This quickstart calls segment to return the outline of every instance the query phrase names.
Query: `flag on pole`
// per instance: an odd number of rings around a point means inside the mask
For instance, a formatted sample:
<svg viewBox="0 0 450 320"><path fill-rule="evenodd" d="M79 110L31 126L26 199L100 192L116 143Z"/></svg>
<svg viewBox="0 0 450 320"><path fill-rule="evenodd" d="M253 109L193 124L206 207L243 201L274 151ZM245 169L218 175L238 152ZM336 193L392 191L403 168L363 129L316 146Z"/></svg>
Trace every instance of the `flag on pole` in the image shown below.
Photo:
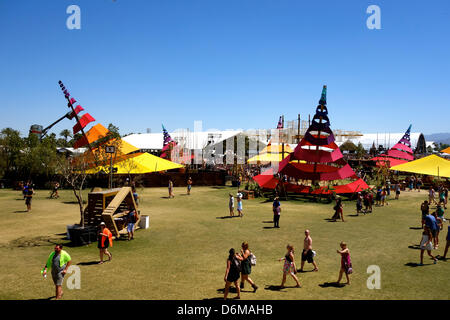
<svg viewBox="0 0 450 320"><path fill-rule="evenodd" d="M277 129L283 129L283 125L282 116L280 116L277 126Z"/></svg>
<svg viewBox="0 0 450 320"><path fill-rule="evenodd" d="M163 125L162 124L163 134L163 147L162 152L160 156L162 158L169 158L170 156L170 148L171 148L176 145L176 142L172 139L170 135Z"/></svg>
<svg viewBox="0 0 450 320"><path fill-rule="evenodd" d="M88 113L86 113L79 119L79 123L78 121L73 128L73 134L75 134L85 127L91 122L95 121L95 119Z"/></svg>

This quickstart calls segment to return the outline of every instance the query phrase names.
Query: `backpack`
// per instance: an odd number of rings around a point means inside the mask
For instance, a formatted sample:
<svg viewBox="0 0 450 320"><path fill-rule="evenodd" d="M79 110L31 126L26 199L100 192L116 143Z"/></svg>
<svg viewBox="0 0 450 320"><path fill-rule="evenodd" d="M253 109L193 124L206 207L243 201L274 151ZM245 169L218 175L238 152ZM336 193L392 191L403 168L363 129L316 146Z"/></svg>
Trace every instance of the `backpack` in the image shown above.
<svg viewBox="0 0 450 320"><path fill-rule="evenodd" d="M241 261L234 257L232 261L232 263L238 272L241 272L242 271L241 262Z"/></svg>
<svg viewBox="0 0 450 320"><path fill-rule="evenodd" d="M255 255L252 253L250 253L249 257L251 265L254 266L256 265L256 260L257 260Z"/></svg>

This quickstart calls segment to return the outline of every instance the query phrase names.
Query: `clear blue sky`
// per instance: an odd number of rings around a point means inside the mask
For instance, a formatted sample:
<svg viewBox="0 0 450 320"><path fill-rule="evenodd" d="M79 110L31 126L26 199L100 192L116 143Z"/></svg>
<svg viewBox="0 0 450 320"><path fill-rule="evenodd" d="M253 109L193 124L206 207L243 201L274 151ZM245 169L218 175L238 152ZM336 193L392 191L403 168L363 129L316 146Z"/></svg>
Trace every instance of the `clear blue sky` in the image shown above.
<svg viewBox="0 0 450 320"><path fill-rule="evenodd" d="M62 80L79 103L99 122L106 126L110 121L118 126L122 134L131 132L160 131L162 122L169 131L179 128L193 128L194 120L202 120L204 129L242 129L275 127L281 113L288 120L314 112L323 84L328 84L328 106L333 129L360 130L364 132L403 132L411 122L414 130L426 133L449 132L450 106L450 1L360 0L330 1L280 0L134 0L44 1L0 0L0 128L13 127L26 134L31 124L48 125L67 111L65 100L58 86L58 80ZM68 30L66 7L76 3L81 9L81 30ZM381 30L368 30L366 8L373 3L381 8ZM74 124L65 120L52 131L58 133Z"/></svg>

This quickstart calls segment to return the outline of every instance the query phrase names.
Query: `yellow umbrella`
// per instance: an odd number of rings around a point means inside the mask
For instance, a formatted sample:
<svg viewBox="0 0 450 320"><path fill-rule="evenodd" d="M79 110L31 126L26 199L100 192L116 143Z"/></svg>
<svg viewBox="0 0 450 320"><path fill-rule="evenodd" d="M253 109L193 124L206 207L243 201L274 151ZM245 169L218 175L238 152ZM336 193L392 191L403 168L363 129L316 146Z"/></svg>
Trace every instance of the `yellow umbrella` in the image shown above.
<svg viewBox="0 0 450 320"><path fill-rule="evenodd" d="M136 154L127 155L127 157L122 157L114 163L113 162L113 167L118 169L117 170L116 174L140 174L163 171L179 168L183 168L183 165L178 164L162 158L146 153L134 153ZM110 167L106 165L104 166L100 166L87 171L91 174L96 173L102 170L108 172Z"/></svg>
<svg viewBox="0 0 450 320"><path fill-rule="evenodd" d="M390 170L415 173L418 174L422 174L434 176L450 178L450 161L442 158L436 155L431 155L426 157L406 163L391 167Z"/></svg>

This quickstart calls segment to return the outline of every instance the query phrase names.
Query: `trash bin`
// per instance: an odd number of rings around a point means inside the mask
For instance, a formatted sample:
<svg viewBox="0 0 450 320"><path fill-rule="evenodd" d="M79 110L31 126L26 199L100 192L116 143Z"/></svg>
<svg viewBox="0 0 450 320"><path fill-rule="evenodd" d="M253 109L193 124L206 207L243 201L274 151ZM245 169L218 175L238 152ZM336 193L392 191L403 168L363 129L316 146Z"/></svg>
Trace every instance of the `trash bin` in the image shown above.
<svg viewBox="0 0 450 320"><path fill-rule="evenodd" d="M149 216L147 215L141 215L141 218L139 223L139 227L143 229L148 229L149 227Z"/></svg>

